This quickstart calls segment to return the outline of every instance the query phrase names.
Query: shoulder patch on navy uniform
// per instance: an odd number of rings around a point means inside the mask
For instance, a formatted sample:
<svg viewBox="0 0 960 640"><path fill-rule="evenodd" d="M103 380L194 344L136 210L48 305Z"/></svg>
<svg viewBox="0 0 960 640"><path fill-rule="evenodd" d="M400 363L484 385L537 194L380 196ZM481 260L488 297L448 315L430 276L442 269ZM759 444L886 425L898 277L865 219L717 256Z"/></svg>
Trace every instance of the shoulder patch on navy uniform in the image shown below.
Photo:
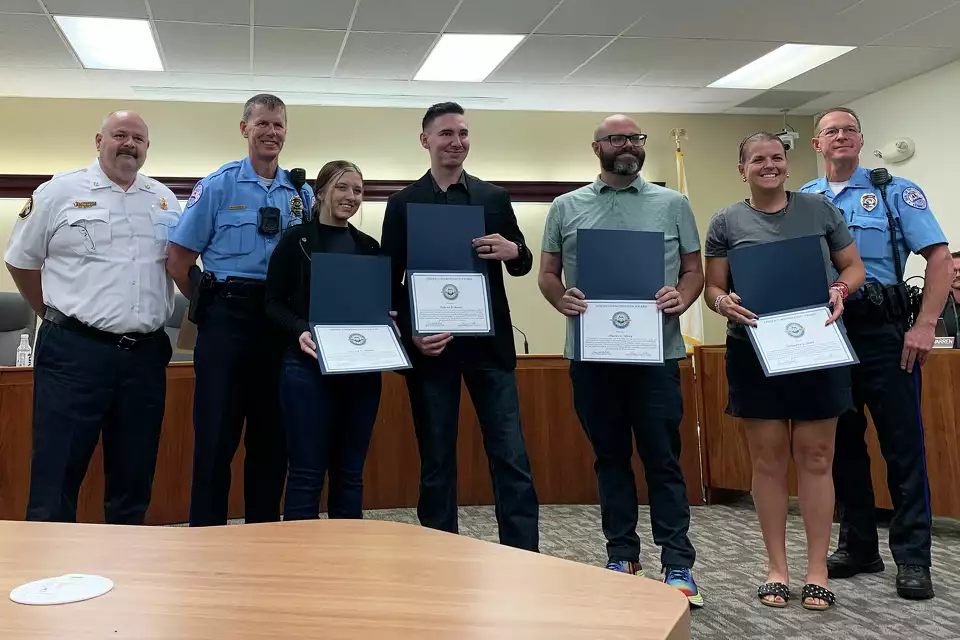
<svg viewBox="0 0 960 640"><path fill-rule="evenodd" d="M927 209L927 202L924 194L917 187L909 187L902 192L903 201L909 206L916 209L921 210Z"/></svg>
<svg viewBox="0 0 960 640"><path fill-rule="evenodd" d="M27 201L22 208L18 215L20 219L25 219L32 213L34 204L33 196L30 196Z"/></svg>
<svg viewBox="0 0 960 640"><path fill-rule="evenodd" d="M187 208L191 207L196 204L202 196L203 192L203 188L202 184L198 183L195 187L190 196L186 204Z"/></svg>

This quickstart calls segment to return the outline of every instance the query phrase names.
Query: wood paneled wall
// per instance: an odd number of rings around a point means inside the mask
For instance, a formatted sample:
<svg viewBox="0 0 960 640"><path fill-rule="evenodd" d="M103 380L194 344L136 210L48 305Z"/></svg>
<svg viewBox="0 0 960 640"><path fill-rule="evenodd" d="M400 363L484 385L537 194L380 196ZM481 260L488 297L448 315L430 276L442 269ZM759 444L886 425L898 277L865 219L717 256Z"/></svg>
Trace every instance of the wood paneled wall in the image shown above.
<svg viewBox="0 0 960 640"><path fill-rule="evenodd" d="M540 503L544 504L597 503L597 492L592 450L574 412L567 360L558 357L520 356L517 373L523 428ZM369 509L415 507L418 493L419 461L405 385L400 374L385 374L381 405L365 470L364 507ZM193 447L192 414L194 375L191 363L172 363L168 368L168 385L165 415L152 502L146 521L152 524L185 522L188 518ZM32 371L5 368L0 371L0 519L23 519L28 496L31 443ZM458 451L460 504L492 504L492 491L478 421L466 390L462 394ZM681 426L683 449L682 463L691 504L703 503L693 368L689 360L680 365L686 415ZM102 522L103 473L101 452L98 446L81 491L77 518L85 522ZM234 461L230 506L230 517L242 517L242 449ZM633 458L642 503L648 499L638 456Z"/></svg>

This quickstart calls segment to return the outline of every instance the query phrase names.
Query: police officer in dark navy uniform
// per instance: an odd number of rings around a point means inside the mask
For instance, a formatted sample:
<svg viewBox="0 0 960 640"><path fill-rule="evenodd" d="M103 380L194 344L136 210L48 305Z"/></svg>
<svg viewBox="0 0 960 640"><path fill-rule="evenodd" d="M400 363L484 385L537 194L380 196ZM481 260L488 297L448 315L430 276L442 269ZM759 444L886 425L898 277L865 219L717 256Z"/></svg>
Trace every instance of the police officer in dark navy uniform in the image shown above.
<svg viewBox="0 0 960 640"><path fill-rule="evenodd" d="M931 575L931 521L920 401L921 368L934 343L936 325L950 289L953 268L946 239L920 188L909 180L891 176L882 170L872 172L858 165L863 142L859 119L851 109L835 108L816 115L812 147L825 158L826 176L803 186L800 191L824 194L843 212L865 266L867 285L848 299L843 318L860 363L852 368L854 410L839 417L834 464L834 478L840 517L839 549L828 559L829 578L846 578L862 573L882 571L869 458L864 438L866 427L865 406L870 409L887 466L888 484L894 507L889 544L898 568L897 593L908 600L934 597ZM927 260L922 305L918 305L902 280L908 254L920 254Z"/></svg>
<svg viewBox="0 0 960 640"><path fill-rule="evenodd" d="M286 134L286 105L275 96L261 93L246 102L239 131L248 142L249 154L245 159L227 164L197 183L176 229L171 234L167 268L184 295L191 299L191 316L199 327L194 355L196 378L194 402L195 443L190 516L191 527L226 524L232 462L246 421L244 480L245 518L247 522L278 521L286 470L286 447L279 402L279 378L283 341L265 315L264 299L267 264L285 228L300 222L304 211L312 207L312 191L277 165ZM202 258L204 274L195 266L198 256Z"/></svg>

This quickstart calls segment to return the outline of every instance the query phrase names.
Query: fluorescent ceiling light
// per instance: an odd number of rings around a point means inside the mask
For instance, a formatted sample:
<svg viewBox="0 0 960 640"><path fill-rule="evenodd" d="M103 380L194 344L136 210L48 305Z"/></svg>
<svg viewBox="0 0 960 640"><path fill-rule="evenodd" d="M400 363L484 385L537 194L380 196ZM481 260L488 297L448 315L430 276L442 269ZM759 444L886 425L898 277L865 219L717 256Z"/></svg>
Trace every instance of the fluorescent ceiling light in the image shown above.
<svg viewBox="0 0 960 640"><path fill-rule="evenodd" d="M524 39L523 35L444 34L434 48L419 70L414 80L426 81L482 82L514 49Z"/></svg>
<svg viewBox="0 0 960 640"><path fill-rule="evenodd" d="M709 85L711 88L759 89L765 90L774 87L840 56L856 48L852 46L835 46L796 44L785 44L780 47Z"/></svg>
<svg viewBox="0 0 960 640"><path fill-rule="evenodd" d="M150 25L147 20L59 16L54 16L59 27L76 53L85 68L92 69L163 71L163 67Z"/></svg>

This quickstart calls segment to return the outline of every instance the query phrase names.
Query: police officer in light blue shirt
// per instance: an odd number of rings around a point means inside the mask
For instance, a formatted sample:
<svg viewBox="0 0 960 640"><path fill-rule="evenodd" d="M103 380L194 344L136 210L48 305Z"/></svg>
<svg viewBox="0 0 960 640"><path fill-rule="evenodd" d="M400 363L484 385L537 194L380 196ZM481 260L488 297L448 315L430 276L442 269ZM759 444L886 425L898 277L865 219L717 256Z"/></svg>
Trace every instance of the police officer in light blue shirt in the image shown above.
<svg viewBox="0 0 960 640"><path fill-rule="evenodd" d="M286 470L286 450L279 403L279 367L284 342L266 318L264 307L264 284L269 259L285 228L300 223L304 211L312 208L312 192L301 184L299 188L278 162L286 134L285 104L275 96L261 93L246 102L239 131L248 140L249 156L225 165L196 184L177 227L171 233L167 269L185 296L192 299L192 313L199 327L194 355L196 379L194 402L195 443L190 518L191 527L226 524L232 462L246 421L244 479L245 518L247 522L278 521ZM203 278L196 265L197 257L202 258Z"/></svg>
<svg viewBox="0 0 960 640"><path fill-rule="evenodd" d="M860 363L852 368L854 411L839 417L834 462L834 480L841 525L838 549L827 561L830 579L883 570L878 541L869 457L864 438L866 427L865 406L870 409L887 466L888 483L894 507L890 530L890 548L898 566L897 591L902 598L923 599L934 596L931 574L931 525L920 402L920 369L934 343L936 324L950 289L952 266L947 241L920 187L904 178L875 175L858 164L863 142L859 119L851 109L833 108L815 117L813 148L824 157L826 176L803 186L800 191L823 194L842 210L866 269L866 287L851 294L845 306L844 321ZM910 252L920 254L927 260L922 307L912 311L902 274Z"/></svg>

